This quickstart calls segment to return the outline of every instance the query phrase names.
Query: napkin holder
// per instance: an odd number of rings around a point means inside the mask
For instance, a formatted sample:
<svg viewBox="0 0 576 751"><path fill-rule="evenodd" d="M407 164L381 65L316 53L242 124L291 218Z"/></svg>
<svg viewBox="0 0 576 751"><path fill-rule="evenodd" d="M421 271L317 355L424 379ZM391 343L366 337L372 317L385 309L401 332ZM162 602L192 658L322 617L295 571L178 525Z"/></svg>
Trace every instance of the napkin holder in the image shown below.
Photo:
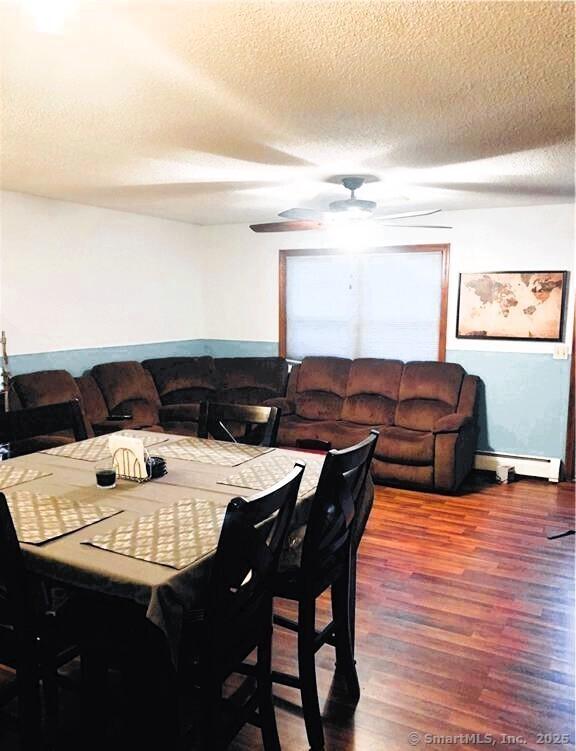
<svg viewBox="0 0 576 751"><path fill-rule="evenodd" d="M143 441L137 438L120 436L111 436L108 443L113 462L118 478L141 483L146 482L151 479L148 472L147 457Z"/></svg>

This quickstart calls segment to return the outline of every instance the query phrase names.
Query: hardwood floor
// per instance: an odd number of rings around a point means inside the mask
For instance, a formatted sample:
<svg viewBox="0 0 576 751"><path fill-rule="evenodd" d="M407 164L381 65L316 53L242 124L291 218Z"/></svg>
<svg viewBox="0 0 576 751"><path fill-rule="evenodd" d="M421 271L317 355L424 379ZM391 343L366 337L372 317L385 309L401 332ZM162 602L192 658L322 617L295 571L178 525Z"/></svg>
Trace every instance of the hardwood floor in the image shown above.
<svg viewBox="0 0 576 751"><path fill-rule="evenodd" d="M327 697L324 709L327 748L356 751L459 748L486 745L487 738L468 739L468 743L425 743L425 734L447 736L492 734L497 748L570 748L574 741L574 629L573 608L574 536L549 542L546 535L574 526L574 485L525 480L501 487L478 479L465 495L453 497L378 487L374 508L360 549L358 579L357 628L357 660L363 695L354 713L336 686L330 691L334 659L330 648L323 648L317 657L320 696ZM276 692L287 702L279 702L278 718L283 748L290 751L307 748L299 711L290 702L298 703L297 692L277 688ZM276 660L288 668L295 646L293 637L283 634L276 640ZM256 748L257 733L245 730L236 749ZM501 735L521 736L526 742L502 742ZM422 740L411 747L409 733L418 733ZM547 733L560 735L555 744L546 742ZM566 732L571 741L562 744Z"/></svg>
<svg viewBox="0 0 576 751"><path fill-rule="evenodd" d="M443 751L448 748L574 749L574 536L549 542L547 535L574 526L574 485L524 479L502 487L477 478L464 495L453 497L380 487L359 554L357 620L357 657L362 696L357 708L349 706L338 679L333 679L333 650L325 646L317 655L319 690L323 707L327 749L354 751L405 751L412 748ZM276 686L278 722L283 751L297 751L308 748L296 690ZM295 669L295 636L279 631L275 644L275 665L283 670ZM260 748L259 730L244 728L231 748L237 751Z"/></svg>

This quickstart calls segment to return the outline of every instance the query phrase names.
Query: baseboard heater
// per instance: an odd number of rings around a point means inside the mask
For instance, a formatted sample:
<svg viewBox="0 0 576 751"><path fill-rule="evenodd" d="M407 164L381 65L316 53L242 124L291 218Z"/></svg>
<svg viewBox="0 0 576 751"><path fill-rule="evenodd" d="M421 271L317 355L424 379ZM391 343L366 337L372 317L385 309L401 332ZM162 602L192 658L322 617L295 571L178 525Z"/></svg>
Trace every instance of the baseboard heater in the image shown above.
<svg viewBox="0 0 576 751"><path fill-rule="evenodd" d="M530 476L545 478L552 482L558 482L560 478L560 466L561 462L559 458L555 458L519 455L480 451L475 454L475 460L474 467L480 470L495 471L499 466L506 465L513 465L516 474Z"/></svg>

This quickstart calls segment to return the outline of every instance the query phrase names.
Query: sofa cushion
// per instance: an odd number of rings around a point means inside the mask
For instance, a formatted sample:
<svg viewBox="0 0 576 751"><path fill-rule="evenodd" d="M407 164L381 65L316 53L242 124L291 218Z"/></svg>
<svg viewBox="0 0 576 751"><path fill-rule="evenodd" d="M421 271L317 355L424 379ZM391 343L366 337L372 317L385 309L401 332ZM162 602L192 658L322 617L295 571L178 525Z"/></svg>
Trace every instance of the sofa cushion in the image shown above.
<svg viewBox="0 0 576 751"><path fill-rule="evenodd" d="M219 358L215 360L216 371L218 380L218 400L225 403L252 404L260 404L264 401L271 398L284 395L288 377L288 365L284 358L274 357L240 357L236 358Z"/></svg>
<svg viewBox="0 0 576 751"><path fill-rule="evenodd" d="M419 466L383 461L375 457L372 464L372 472L375 480L380 483L389 484L396 484L429 488L434 486L434 467L431 465Z"/></svg>
<svg viewBox="0 0 576 751"><path fill-rule="evenodd" d="M142 364L151 374L163 404L198 403L215 397L216 391L216 372L213 358L208 356L200 357L169 357L146 360Z"/></svg>
<svg viewBox="0 0 576 751"><path fill-rule="evenodd" d="M370 358L361 358L353 361L350 368L342 414L343 420L366 425L389 425L393 424L403 366L402 361Z"/></svg>
<svg viewBox="0 0 576 751"><path fill-rule="evenodd" d="M42 451L75 442L74 434L70 433L69 435L63 432L37 436L19 441L11 442L10 448L12 457L22 456L40 451Z"/></svg>
<svg viewBox="0 0 576 751"><path fill-rule="evenodd" d="M351 361L345 358L325 357L308 357L301 363L298 374L297 389L295 400L295 411L298 416L313 420L340 420L346 390Z"/></svg>
<svg viewBox="0 0 576 751"><path fill-rule="evenodd" d="M278 439L278 446L296 446L299 439L322 441L329 443L331 448L336 449L347 448L363 440L368 436L371 426L360 425L339 420L331 421L313 421L291 415L285 418L281 417Z"/></svg>
<svg viewBox="0 0 576 751"><path fill-rule="evenodd" d="M376 425L362 425L357 423L341 420L336 421L327 421L323 423L322 434L322 439L330 443L332 449L341 449L348 448L366 439L369 435L370 429L375 428L378 430L382 430L384 426Z"/></svg>
<svg viewBox="0 0 576 751"><path fill-rule="evenodd" d="M412 362L405 365L400 382L399 399L395 416L395 425L413 430L430 431L441 417L455 412L465 371L459 364L434 362Z"/></svg>
<svg viewBox="0 0 576 751"><path fill-rule="evenodd" d="M133 400L144 400L153 405L160 406L160 400L152 378L149 372L143 368L140 363L133 361L117 362L97 365L92 368L92 373L105 399L110 412L118 411L126 403Z"/></svg>
<svg viewBox="0 0 576 751"><path fill-rule="evenodd" d="M329 433L330 429L327 422L307 420L294 415L290 415L285 418L281 418L279 428L277 442L278 446L293 447L297 445L298 439L302 439L319 440L323 441L330 440L325 437Z"/></svg>
<svg viewBox="0 0 576 751"><path fill-rule="evenodd" d="M108 419L109 412L106 403L95 379L90 375L75 378L75 380L80 392L84 408L87 418L91 424L100 423Z"/></svg>
<svg viewBox="0 0 576 751"><path fill-rule="evenodd" d="M434 435L430 432L422 432L399 427L386 427L381 430L374 454L382 460L414 465L428 465L433 463L434 457Z"/></svg>
<svg viewBox="0 0 576 751"><path fill-rule="evenodd" d="M130 414L132 417L129 422L131 427L146 427L156 425L159 421L159 408L156 404L144 399L128 399L117 405L115 412L122 414Z"/></svg>

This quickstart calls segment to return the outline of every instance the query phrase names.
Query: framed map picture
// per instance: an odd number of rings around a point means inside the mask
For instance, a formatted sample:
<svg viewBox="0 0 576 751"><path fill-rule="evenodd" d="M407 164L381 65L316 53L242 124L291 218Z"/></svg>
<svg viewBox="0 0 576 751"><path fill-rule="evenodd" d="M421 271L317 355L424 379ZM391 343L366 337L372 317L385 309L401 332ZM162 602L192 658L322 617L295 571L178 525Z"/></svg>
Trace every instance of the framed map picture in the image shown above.
<svg viewBox="0 0 576 751"><path fill-rule="evenodd" d="M539 341L562 341L567 281L567 271L523 271L513 272L460 273L456 331L457 338L530 340Z"/></svg>

